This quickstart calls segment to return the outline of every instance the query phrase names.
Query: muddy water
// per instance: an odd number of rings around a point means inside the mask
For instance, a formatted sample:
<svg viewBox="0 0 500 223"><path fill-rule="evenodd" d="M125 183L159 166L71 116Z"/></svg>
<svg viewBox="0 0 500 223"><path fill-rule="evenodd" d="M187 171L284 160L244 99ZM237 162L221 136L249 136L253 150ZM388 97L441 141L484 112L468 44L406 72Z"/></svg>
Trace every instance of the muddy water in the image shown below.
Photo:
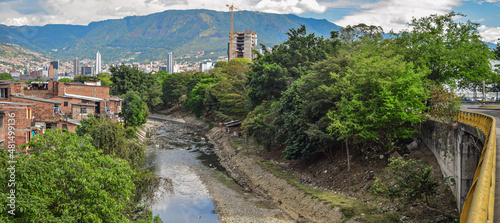
<svg viewBox="0 0 500 223"><path fill-rule="evenodd" d="M172 179L173 187L173 192L165 195L152 206L153 216L159 214L164 223L174 223L215 222L219 222L212 199L206 187L200 179L199 174L206 174L209 168L222 170L217 161L217 157L213 152L213 147L208 140L204 138L203 133L195 128L182 123L168 121L164 121L163 124L155 128L152 133L153 144L147 147L146 162L146 168L150 169L160 176Z"/></svg>

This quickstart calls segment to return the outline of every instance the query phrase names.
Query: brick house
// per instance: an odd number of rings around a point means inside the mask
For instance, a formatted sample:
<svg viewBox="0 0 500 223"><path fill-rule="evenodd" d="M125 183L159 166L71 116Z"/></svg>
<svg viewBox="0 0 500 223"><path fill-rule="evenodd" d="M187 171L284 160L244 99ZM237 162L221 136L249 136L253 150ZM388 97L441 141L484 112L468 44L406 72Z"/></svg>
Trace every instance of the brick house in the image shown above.
<svg viewBox="0 0 500 223"><path fill-rule="evenodd" d="M108 118L113 121L118 121L118 115L121 111L123 99L118 97L109 95L109 86L101 86L91 83L89 85L78 83L71 83L51 81L47 82L33 82L27 85L23 83L7 81L0 81L0 106L0 114L11 114L9 112L20 110L27 112L28 125L19 128L26 132L30 132L30 134L21 132L15 134L24 134L31 135L26 139L29 140L37 132L43 132L47 129L67 129L68 131L75 132L76 127L80 125L80 121L89 114L93 114L96 118L102 116ZM0 141L2 136L5 137L7 130L4 124L0 129ZM16 147L28 141L20 139L16 140ZM7 120L5 115L1 119Z"/></svg>

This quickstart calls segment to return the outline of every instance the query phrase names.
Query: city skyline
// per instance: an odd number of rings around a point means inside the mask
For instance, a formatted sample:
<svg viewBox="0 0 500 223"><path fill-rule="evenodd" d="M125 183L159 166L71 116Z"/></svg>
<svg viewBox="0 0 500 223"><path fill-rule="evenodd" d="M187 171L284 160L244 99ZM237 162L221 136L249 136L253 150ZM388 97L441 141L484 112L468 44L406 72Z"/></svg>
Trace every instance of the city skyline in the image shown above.
<svg viewBox="0 0 500 223"><path fill-rule="evenodd" d="M435 1L427 0L421 1L399 0L335 0L331 1L319 0L245 0L236 2L235 6L243 10L285 14L295 14L299 16L308 18L325 19L338 25L344 26L362 23L381 26L387 32L391 30L397 31L406 28L406 23L413 17L417 18L434 14L442 14L453 11L467 15L465 19L457 16L457 20L469 20L480 23L479 31L484 41L496 43L500 35L500 0L445 0ZM128 0L123 1L113 0L104 2L96 0L91 0L83 2L57 1L44 2L29 0L22 0L18 1L0 1L0 24L9 25L30 25L65 24L86 25L91 22L101 20L122 18L126 16L145 15L175 9L205 9L221 11L228 11L227 4L233 4L228 0L217 0L208 4L200 0L172 1L162 1L150 0L146 1Z"/></svg>

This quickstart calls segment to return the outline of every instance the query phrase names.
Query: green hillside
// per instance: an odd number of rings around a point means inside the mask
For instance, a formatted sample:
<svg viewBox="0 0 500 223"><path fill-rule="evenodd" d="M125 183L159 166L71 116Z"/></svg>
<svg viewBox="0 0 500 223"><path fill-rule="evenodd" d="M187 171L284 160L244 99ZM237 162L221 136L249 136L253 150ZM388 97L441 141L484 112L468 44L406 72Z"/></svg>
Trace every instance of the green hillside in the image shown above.
<svg viewBox="0 0 500 223"><path fill-rule="evenodd" d="M193 53L197 51L214 52L218 55L226 55L229 28L230 24L230 13L205 10L171 10L144 16L134 16L118 19L93 22L86 26L66 25L56 25L12 27L0 25L0 40L15 43L33 50L46 53L56 58L69 59L77 56L81 58L92 58L99 49L104 61L114 61L120 58L127 58L137 52L142 53L135 59L139 61L146 60L165 59L168 52L172 51L178 56ZM243 31L250 30L258 33L258 42L270 46L282 42L287 39L286 32L291 28L297 28L301 25L305 24L309 32L328 37L331 30L338 30L340 27L325 20L302 18L295 15L286 15L255 12L234 12L234 31Z"/></svg>

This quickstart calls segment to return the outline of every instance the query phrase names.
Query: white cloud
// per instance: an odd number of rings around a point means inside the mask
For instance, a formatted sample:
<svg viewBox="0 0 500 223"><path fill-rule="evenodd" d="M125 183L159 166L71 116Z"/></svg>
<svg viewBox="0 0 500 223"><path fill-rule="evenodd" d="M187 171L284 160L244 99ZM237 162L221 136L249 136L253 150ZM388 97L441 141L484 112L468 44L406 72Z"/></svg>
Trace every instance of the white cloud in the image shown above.
<svg viewBox="0 0 500 223"><path fill-rule="evenodd" d="M227 4L232 4L235 0L212 0L208 2L204 0L95 0L21 0L11 1L0 0L0 24L13 25L43 25L48 23L57 24L72 24L85 25L93 21L121 18L125 16L141 15L145 15L172 9L206 9L222 11L229 11ZM320 4L315 0L246 0L239 1L234 5L242 10L246 10L279 13L291 13L298 14L306 12L322 13L328 8Z"/></svg>
<svg viewBox="0 0 500 223"><path fill-rule="evenodd" d="M381 26L386 31L390 31L391 29L397 32L407 28L406 23L410 21L413 17L418 18L434 14L444 14L452 10L452 8L461 4L461 0L423 0L419 1L409 0L382 0L382 1L360 5L363 10L344 17L340 20L333 22L341 26L354 25L364 23L368 25L374 25Z"/></svg>
<svg viewBox="0 0 500 223"><path fill-rule="evenodd" d="M261 0L254 8L255 10L264 12L275 13L279 13L281 14L286 13L301 14L305 12L323 13L328 7L321 5L315 0L282 0L278 1L274 0Z"/></svg>
<svg viewBox="0 0 500 223"><path fill-rule="evenodd" d="M478 31L479 31L483 41L492 43L496 43L499 41L500 37L500 27L487 27L483 25L479 27L478 26Z"/></svg>

